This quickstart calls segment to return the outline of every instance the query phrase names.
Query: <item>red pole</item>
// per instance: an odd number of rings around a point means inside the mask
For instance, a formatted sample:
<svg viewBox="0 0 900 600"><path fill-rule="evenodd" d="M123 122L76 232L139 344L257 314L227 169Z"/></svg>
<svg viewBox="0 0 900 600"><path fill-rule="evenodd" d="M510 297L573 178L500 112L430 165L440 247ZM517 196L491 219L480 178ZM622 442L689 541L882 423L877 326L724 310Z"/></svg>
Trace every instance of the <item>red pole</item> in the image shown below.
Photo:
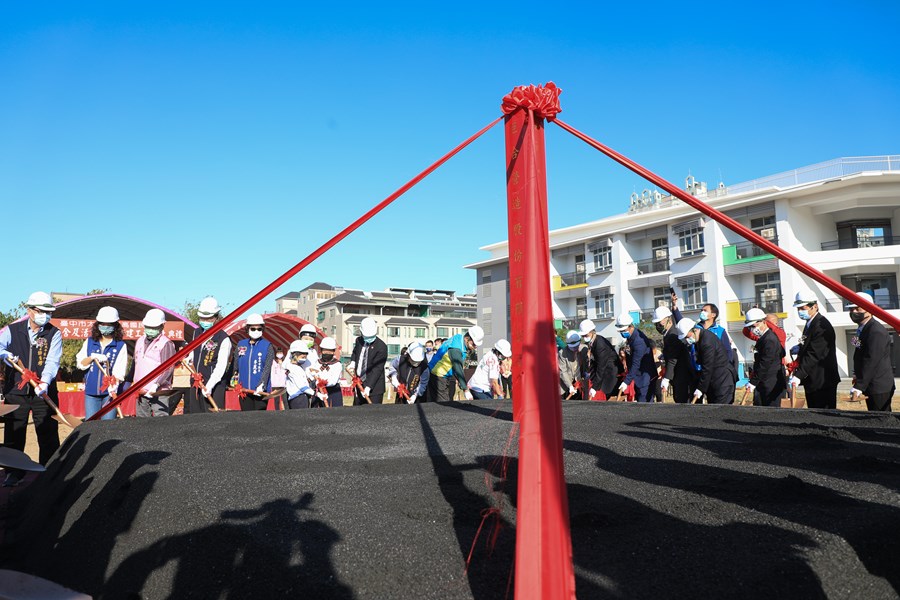
<svg viewBox="0 0 900 600"><path fill-rule="evenodd" d="M623 155L589 137L560 120L554 120L556 124L622 165L696 209L794 268L848 300L852 301L887 323L897 331L900 331L900 319L872 302L859 297L857 293L793 256L776 245L733 219L715 209Z"/></svg>
<svg viewBox="0 0 900 600"><path fill-rule="evenodd" d="M544 145L544 117L551 118L559 111L557 88L551 83L545 87L517 88L504 99L506 141L510 282L511 338L513 349L513 384L514 414L520 425L520 434L515 576L515 598L520 599L559 600L576 597L567 496L563 464L561 401L558 388L558 372L549 275L549 236Z"/></svg>

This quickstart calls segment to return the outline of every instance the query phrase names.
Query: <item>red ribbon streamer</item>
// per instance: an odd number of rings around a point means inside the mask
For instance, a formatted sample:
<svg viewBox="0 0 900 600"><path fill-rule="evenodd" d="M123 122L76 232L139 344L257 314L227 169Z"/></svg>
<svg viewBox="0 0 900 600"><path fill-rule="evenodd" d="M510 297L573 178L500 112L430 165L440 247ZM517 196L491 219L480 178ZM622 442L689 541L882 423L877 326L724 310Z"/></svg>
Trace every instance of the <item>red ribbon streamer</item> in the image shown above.
<svg viewBox="0 0 900 600"><path fill-rule="evenodd" d="M401 383L397 389L397 395L405 400L409 400L409 392L405 384Z"/></svg>
<svg viewBox="0 0 900 600"><path fill-rule="evenodd" d="M321 378L317 378L316 383L316 387L318 392L328 394L327 387L327 381Z"/></svg>
<svg viewBox="0 0 900 600"><path fill-rule="evenodd" d="M36 385L40 385L42 383L40 379L36 373L28 369L24 369L22 374L20 383L17 385L17 389L22 389L32 382Z"/></svg>
<svg viewBox="0 0 900 600"><path fill-rule="evenodd" d="M357 388L362 394L364 391L364 387L361 380L359 376L353 376L351 386Z"/></svg>
<svg viewBox="0 0 900 600"><path fill-rule="evenodd" d="M202 389L204 384L203 377L201 373L197 372L191 372L192 383L192 387Z"/></svg>
<svg viewBox="0 0 900 600"><path fill-rule="evenodd" d="M233 390L237 394L239 399L243 398L250 393L249 390L245 389L240 383L237 383Z"/></svg>
<svg viewBox="0 0 900 600"><path fill-rule="evenodd" d="M115 387L117 385L117 381L116 377L112 376L103 376L101 385L100 390L101 392L105 391L111 387Z"/></svg>
<svg viewBox="0 0 900 600"><path fill-rule="evenodd" d="M504 114L510 114L521 108L529 109L542 118L552 121L561 110L559 99L562 90L553 83L549 82L544 86L517 86L503 98L501 108Z"/></svg>

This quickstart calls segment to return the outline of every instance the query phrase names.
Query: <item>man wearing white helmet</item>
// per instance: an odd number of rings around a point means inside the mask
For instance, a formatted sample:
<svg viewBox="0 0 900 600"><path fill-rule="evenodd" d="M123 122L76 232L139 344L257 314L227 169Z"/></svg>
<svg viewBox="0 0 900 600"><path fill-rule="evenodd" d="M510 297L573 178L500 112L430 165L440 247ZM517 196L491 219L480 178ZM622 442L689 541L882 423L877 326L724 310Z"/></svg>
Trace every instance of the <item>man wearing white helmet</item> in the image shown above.
<svg viewBox="0 0 900 600"><path fill-rule="evenodd" d="M566 336L565 345L558 352L558 361L560 392L563 399L579 400L584 399L583 392L587 387L584 381L586 377L587 368L586 363L587 352L582 352L582 338L579 331L569 330Z"/></svg>
<svg viewBox="0 0 900 600"><path fill-rule="evenodd" d="M39 395L45 394L58 403L58 397L55 382L62 354L62 335L49 321L54 308L50 295L44 292L33 292L26 302L27 319L15 322L0 331L0 358L4 358L5 376L2 393L10 404L20 405L20 408L3 417L4 429L4 446L24 452L29 414L33 419L39 446L39 462L44 465L59 447L58 424L52 417L54 413ZM26 369L36 374L41 382L38 387L22 384L21 374L10 366L21 360ZM7 476L3 486L17 486L25 471L7 470Z"/></svg>
<svg viewBox="0 0 900 600"><path fill-rule="evenodd" d="M754 364L752 374L746 387L749 392L754 394L752 403L756 406L780 407L782 398L787 387L783 361L785 354L784 349L776 334L770 330L766 315L760 308L753 308L748 310L745 316L745 327L750 327L750 332L757 337L754 352Z"/></svg>
<svg viewBox="0 0 900 600"><path fill-rule="evenodd" d="M135 385L152 371L173 356L176 350L174 344L164 333L165 315L161 309L153 308L148 311L142 322L145 332L135 341L135 350L133 381ZM139 392L139 397L136 403L135 412L136 417L158 417L169 416L169 398L172 386L174 367L170 367L150 382L144 383Z"/></svg>
<svg viewBox="0 0 900 600"><path fill-rule="evenodd" d="M490 400L503 397L503 391L500 380L500 363L512 356L511 344L506 339L499 339L494 345L492 349L484 354L477 367L467 383L467 387L474 399Z"/></svg>
<svg viewBox="0 0 900 600"><path fill-rule="evenodd" d="M377 337L377 322L371 317L365 317L360 324L360 331L361 335L356 338L351 356L351 360L347 369L351 376L359 378L359 385L354 387L354 405L360 405L370 403L381 404L386 387L385 380L385 364L387 360L387 347L383 340Z"/></svg>
<svg viewBox="0 0 900 600"><path fill-rule="evenodd" d="M674 401L681 404L689 403L691 394L690 389L694 374L689 353L686 346L678 338L674 317L670 309L664 306L658 306L655 311L652 321L658 333L663 334L663 346L662 351L665 364L663 378L660 383L660 388L664 395L671 385Z"/></svg>
<svg viewBox="0 0 900 600"><path fill-rule="evenodd" d="M232 366L237 382L248 393L240 398L241 411L266 410L268 405L268 400L264 397L269 390L269 380L272 363L274 359L274 348L270 342L263 337L265 322L262 315L254 313L248 316L245 325L249 337L239 341L236 347Z"/></svg>
<svg viewBox="0 0 900 600"><path fill-rule="evenodd" d="M891 401L896 388L891 361L891 344L890 337L885 327L873 318L872 314L852 301L847 307L850 311L850 319L858 325L853 345L855 349L853 357L854 377L851 393L854 399L858 399L860 395L865 395L868 410L891 412ZM873 303L873 297L866 292L858 292L860 297Z"/></svg>
<svg viewBox="0 0 900 600"><path fill-rule="evenodd" d="M619 392L624 393L633 382L635 398L637 402L654 402L654 386L650 384L657 374L656 365L652 354L650 341L644 333L635 327L633 317L627 312L619 315L615 323L616 329L624 339L627 347L628 360L626 376L619 386Z"/></svg>
<svg viewBox="0 0 900 600"><path fill-rule="evenodd" d="M184 362L193 363L194 368L202 377L203 386L190 388L188 397L184 410L184 414L212 412L213 406L209 399L213 400L220 410L225 410L227 377L232 357L232 342L225 330L221 329L188 356ZM208 297L201 300L197 313L198 322L200 329L195 336L211 328L221 317L221 308L214 297Z"/></svg>
<svg viewBox="0 0 900 600"><path fill-rule="evenodd" d="M457 384L465 393L465 397L468 401L473 399L473 395L467 388L467 384L464 372L464 362L468 355L475 356L476 349L483 343L484 332L480 326L475 325L469 328L465 334L460 333L443 342L437 350L429 363L430 373L427 401L449 401L455 398Z"/></svg>
<svg viewBox="0 0 900 600"><path fill-rule="evenodd" d="M677 324L678 338L684 343L696 349L695 356L700 367L699 378L693 396L695 403L705 394L709 404L733 404L735 385L725 350L721 342L714 332L696 326L695 322L687 318L682 318Z"/></svg>
<svg viewBox="0 0 900 600"><path fill-rule="evenodd" d="M123 339L123 331L119 321L119 314L116 308L109 306L100 307L91 331L91 337L85 340L76 357L76 366L85 372L84 389L85 418L91 417L110 401L112 394L117 394L119 386L126 379L128 360L128 351ZM115 411L110 411L103 415L102 420L113 420L116 416Z"/></svg>
<svg viewBox="0 0 900 600"><path fill-rule="evenodd" d="M836 409L837 386L840 381L837 365L835 331L830 322L820 313L816 296L808 288L796 293L794 305L801 320L806 322L800 342L796 360L797 365L790 380L791 387L803 385L808 408L825 408Z"/></svg>
<svg viewBox="0 0 900 600"><path fill-rule="evenodd" d="M617 353L608 339L598 334L594 322L586 318L579 324L579 332L586 345L586 349L587 395L586 400L605 401L614 393L617 376Z"/></svg>
<svg viewBox="0 0 900 600"><path fill-rule="evenodd" d="M425 359L425 349L419 342L411 342L407 348L407 352L403 355L398 357L391 362L393 372L389 371L391 382L398 392L396 403L407 403L412 404L421 399L424 400L429 377L428 365Z"/></svg>
<svg viewBox="0 0 900 600"><path fill-rule="evenodd" d="M338 407L343 406L343 397L340 384L340 380L343 369L341 362L336 357L337 344L333 337L324 337L320 344L320 353L316 359L311 361L309 370L312 382L316 390L313 406L332 407Z"/></svg>
<svg viewBox="0 0 900 600"><path fill-rule="evenodd" d="M288 408L293 409L303 409L312 407L311 400L316 397L316 391L311 382L311 364L308 359L310 344L308 340L296 340L290 344L288 352L288 360L283 363L286 373L285 386Z"/></svg>

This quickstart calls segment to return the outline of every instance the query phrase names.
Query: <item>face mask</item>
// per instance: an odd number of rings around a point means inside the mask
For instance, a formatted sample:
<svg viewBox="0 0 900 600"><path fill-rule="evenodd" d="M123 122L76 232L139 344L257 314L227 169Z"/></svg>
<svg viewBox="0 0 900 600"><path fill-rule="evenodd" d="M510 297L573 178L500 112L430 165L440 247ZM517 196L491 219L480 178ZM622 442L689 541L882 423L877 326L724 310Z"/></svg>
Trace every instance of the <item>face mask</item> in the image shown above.
<svg viewBox="0 0 900 600"><path fill-rule="evenodd" d="M705 321L709 318L709 314L705 310L700 312L699 317L700 321Z"/></svg>
<svg viewBox="0 0 900 600"><path fill-rule="evenodd" d="M105 336L109 336L113 334L115 330L115 326L109 325L100 325L98 328L101 335Z"/></svg>
<svg viewBox="0 0 900 600"><path fill-rule="evenodd" d="M262 331L261 331L255 330L257 331L249 331L249 337L254 340L259 339L262 337Z"/></svg>
<svg viewBox="0 0 900 600"><path fill-rule="evenodd" d="M364 335L363 339L366 344L370 344L375 340L376 336L365 337Z"/></svg>
<svg viewBox="0 0 900 600"><path fill-rule="evenodd" d="M571 350L576 350L579 348L580 344L580 342L578 342L574 343L568 344L568 348L573 349Z"/></svg>
<svg viewBox="0 0 900 600"><path fill-rule="evenodd" d="M323 362L329 362L334 358L334 354L332 353L323 353L321 356Z"/></svg>
<svg viewBox="0 0 900 600"><path fill-rule="evenodd" d="M660 334L664 334L666 330L666 328L663 323L660 322L655 324L656 331Z"/></svg>
<svg viewBox="0 0 900 600"><path fill-rule="evenodd" d="M687 337L683 340L685 344L689 346L693 345L696 341L693 337Z"/></svg>
<svg viewBox="0 0 900 600"><path fill-rule="evenodd" d="M200 320L199 323L200 327L205 331L209 329L215 323L212 321L204 321Z"/></svg>
<svg viewBox="0 0 900 600"><path fill-rule="evenodd" d="M276 356L277 359L282 359L284 355L282 354L284 353L277 353Z"/></svg>
<svg viewBox="0 0 900 600"><path fill-rule="evenodd" d="M629 331L623 331L619 334L625 339L626 339L630 338L631 334Z"/></svg>
<svg viewBox="0 0 900 600"><path fill-rule="evenodd" d="M860 323L863 319L864 321L865 314L863 313L854 312L850 312L849 315L851 320L855 323Z"/></svg>
<svg viewBox="0 0 900 600"><path fill-rule="evenodd" d="M47 313L36 313L33 320L36 325L42 326L48 323L50 318Z"/></svg>
<svg viewBox="0 0 900 600"><path fill-rule="evenodd" d="M433 350L433 348L431 347L426 347L426 352L432 352Z"/></svg>
<svg viewBox="0 0 900 600"><path fill-rule="evenodd" d="M761 337L764 333L764 331L763 331L757 327L753 326L755 327L752 327L751 331L757 338Z"/></svg>
<svg viewBox="0 0 900 600"><path fill-rule="evenodd" d="M147 339L151 340L157 337L160 333L161 329L157 328L145 327L144 332Z"/></svg>
<svg viewBox="0 0 900 600"><path fill-rule="evenodd" d="M308 355L303 355L296 353L294 353L291 358L291 360L293 364L298 365L302 363L306 360L307 356Z"/></svg>
<svg viewBox="0 0 900 600"><path fill-rule="evenodd" d="M798 311L798 315L800 319L804 321L807 321L811 318L807 309L803 309Z"/></svg>

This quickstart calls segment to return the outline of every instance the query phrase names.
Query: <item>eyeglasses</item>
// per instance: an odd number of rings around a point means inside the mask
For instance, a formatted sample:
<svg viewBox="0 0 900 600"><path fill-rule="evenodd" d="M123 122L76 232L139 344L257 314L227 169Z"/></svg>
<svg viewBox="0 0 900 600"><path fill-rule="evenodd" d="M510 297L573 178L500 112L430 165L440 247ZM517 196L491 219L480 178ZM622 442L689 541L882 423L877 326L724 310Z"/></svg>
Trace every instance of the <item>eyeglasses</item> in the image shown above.
<svg viewBox="0 0 900 600"><path fill-rule="evenodd" d="M253 332L254 331L263 331L263 327L251 327L250 326L249 331Z"/></svg>
<svg viewBox="0 0 900 600"><path fill-rule="evenodd" d="M29 307L30 309L39 314L50 314L52 311L45 310L37 307Z"/></svg>

